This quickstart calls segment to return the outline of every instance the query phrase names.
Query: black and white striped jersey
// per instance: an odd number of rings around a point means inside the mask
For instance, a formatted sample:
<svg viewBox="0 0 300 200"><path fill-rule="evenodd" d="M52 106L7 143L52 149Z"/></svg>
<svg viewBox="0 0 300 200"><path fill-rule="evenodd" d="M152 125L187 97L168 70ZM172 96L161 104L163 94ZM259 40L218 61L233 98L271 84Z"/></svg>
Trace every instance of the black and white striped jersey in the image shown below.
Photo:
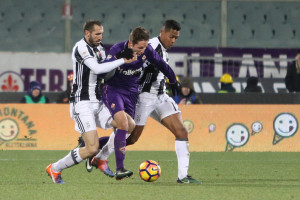
<svg viewBox="0 0 300 200"><path fill-rule="evenodd" d="M70 98L70 101L78 102L84 100L88 100L93 102L97 102L96 93L97 74L84 64L84 61L88 59L95 59L99 63L106 58L104 47L102 43L96 47L92 47L86 42L84 38L75 44L72 52L73 70L73 86Z"/></svg>
<svg viewBox="0 0 300 200"><path fill-rule="evenodd" d="M139 81L139 91L140 93L144 92L148 92L154 94L161 94L165 93L166 86L165 88L165 86L166 78L163 73L159 71L159 70L155 65L151 64L147 61L145 61L144 67L145 67ZM151 39L150 38L149 43L153 48L163 59L167 64L168 62L168 54L166 50L162 44L160 40L160 37L155 37Z"/></svg>

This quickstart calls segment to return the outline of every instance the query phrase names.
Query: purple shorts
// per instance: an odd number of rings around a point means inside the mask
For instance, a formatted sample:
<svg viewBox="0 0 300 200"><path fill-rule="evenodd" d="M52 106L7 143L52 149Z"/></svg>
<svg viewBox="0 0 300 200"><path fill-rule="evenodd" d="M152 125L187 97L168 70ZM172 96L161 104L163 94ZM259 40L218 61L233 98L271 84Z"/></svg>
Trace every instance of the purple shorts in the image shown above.
<svg viewBox="0 0 300 200"><path fill-rule="evenodd" d="M138 93L129 92L129 91L120 90L117 88L110 86L107 85L103 87L103 90L102 99L104 103L109 110L113 118L116 113L120 111L124 111L128 114L133 118L134 118L135 112L135 108L137 101L138 97Z"/></svg>

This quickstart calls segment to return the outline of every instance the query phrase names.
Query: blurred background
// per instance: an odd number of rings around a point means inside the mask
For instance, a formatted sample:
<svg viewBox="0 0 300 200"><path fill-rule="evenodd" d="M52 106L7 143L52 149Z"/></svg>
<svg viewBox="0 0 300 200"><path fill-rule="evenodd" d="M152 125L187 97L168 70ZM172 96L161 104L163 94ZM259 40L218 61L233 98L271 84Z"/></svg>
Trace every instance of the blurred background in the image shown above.
<svg viewBox="0 0 300 200"><path fill-rule="evenodd" d="M243 0L183 0L88 0L83 1L75 0L0 0L0 102L15 102L28 90L30 81L40 81L43 92L49 95L51 102L55 101L55 95L67 88L67 76L72 70L71 53L73 45L83 37L83 23L89 19L97 19L103 22L104 28L103 42L107 51L112 44L128 39L129 32L136 26L142 26L148 29L152 37L158 36L163 22L168 19L176 19L181 25L180 37L173 48L169 50L169 63L180 79L187 77L192 79L195 92L201 97L203 103L248 103L275 103L276 98L280 103L299 103L298 93L291 93L286 89L285 80L288 65L295 61L297 53L300 48L300 0L263 0L259 1ZM233 79L233 85L236 90L236 94L217 94L221 86L220 79L224 73L229 73ZM243 94L249 77L258 77L258 85L262 88L262 94Z"/></svg>

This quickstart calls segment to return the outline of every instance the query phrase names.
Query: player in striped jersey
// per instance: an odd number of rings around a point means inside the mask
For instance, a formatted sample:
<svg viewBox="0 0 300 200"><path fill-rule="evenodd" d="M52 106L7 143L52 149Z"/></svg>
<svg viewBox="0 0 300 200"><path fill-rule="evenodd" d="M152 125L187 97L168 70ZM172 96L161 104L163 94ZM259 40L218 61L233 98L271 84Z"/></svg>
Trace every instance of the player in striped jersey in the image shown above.
<svg viewBox="0 0 300 200"><path fill-rule="evenodd" d="M181 113L177 105L172 98L167 95L165 86L166 78L159 68L155 64L151 63L146 60L145 63L146 66L139 81L139 97L136 106L136 110L134 119L136 123L135 129L127 139L127 146L135 143L141 135L149 115L150 116L168 128L175 136L175 149L178 161L178 176L177 183L202 183L188 175L189 161L189 150L188 133L183 124ZM167 20L164 24L161 30L160 35L149 40L149 43L156 52L162 57L165 62L168 62L168 58L167 49L171 48L179 37L181 27L179 23L174 20ZM100 153L100 159L105 161L114 150L112 145L113 137L110 137L109 142L105 145Z"/></svg>
<svg viewBox="0 0 300 200"><path fill-rule="evenodd" d="M94 155L98 152L99 145L98 140L98 135L96 129L98 127L105 129L111 128L116 125L111 116L108 110L103 103L96 98L96 89L97 75L107 73L123 64L130 63L137 60L137 56L133 56L133 52L131 50L131 59L120 58L110 62L101 63L104 58L105 60L105 53L101 41L104 30L101 22L94 20L90 21L87 21L84 26L84 38L75 44L72 54L73 66L73 86L70 101L70 111L71 117L75 122L75 130L80 133L85 143L85 147L78 147L74 149L67 155L63 158L47 167L46 171L53 181L55 183L64 183L61 177L61 171L74 165L77 164L83 160ZM134 128L134 122L129 116L128 118L130 130Z"/></svg>

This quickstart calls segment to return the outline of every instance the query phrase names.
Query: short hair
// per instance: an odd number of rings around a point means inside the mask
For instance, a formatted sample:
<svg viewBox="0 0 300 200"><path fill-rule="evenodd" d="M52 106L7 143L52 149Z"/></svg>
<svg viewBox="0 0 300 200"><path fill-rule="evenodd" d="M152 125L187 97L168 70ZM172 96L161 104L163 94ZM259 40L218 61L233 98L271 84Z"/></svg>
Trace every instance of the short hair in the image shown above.
<svg viewBox="0 0 300 200"><path fill-rule="evenodd" d="M102 23L100 21L96 20L89 20L85 22L83 27L84 31L87 30L90 32L92 32L94 29L94 25L102 26Z"/></svg>
<svg viewBox="0 0 300 200"><path fill-rule="evenodd" d="M163 25L163 29L167 31L171 30L171 29L179 31L181 30L181 26L177 21L170 19L171 20L166 20Z"/></svg>
<svg viewBox="0 0 300 200"><path fill-rule="evenodd" d="M148 31L144 28L140 26L135 28L131 31L129 38L129 41L133 43L133 45L136 44L141 41L149 41L150 35Z"/></svg>

